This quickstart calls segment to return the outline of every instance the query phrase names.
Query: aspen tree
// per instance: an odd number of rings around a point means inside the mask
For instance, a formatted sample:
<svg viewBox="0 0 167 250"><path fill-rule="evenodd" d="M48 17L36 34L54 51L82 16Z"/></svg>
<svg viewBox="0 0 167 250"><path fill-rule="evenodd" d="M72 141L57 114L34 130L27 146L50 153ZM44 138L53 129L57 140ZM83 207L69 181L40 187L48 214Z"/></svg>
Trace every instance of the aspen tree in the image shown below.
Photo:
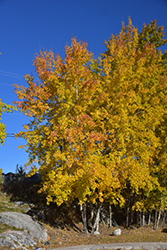
<svg viewBox="0 0 167 250"><path fill-rule="evenodd" d="M116 169L122 186L122 190L126 190L130 191L132 195L143 193L148 196L150 192L154 192L157 188L160 192L161 187L157 173L160 173L165 166L166 156L165 145L162 149L162 135L166 136L164 121L166 114L166 103L167 80L165 67L162 67L163 61L163 56L160 50L157 49L154 43L146 42L140 47L142 35L139 36L137 29L132 24L130 18L127 26L123 25L119 34L115 36L111 34L111 38L105 42L107 50L102 56L100 60L101 76L101 93L103 93L103 102L101 105L101 111L100 116L103 118L106 130L108 129L113 130L116 142L108 152L107 157L114 160ZM159 157L161 164L156 165L156 157ZM162 134L157 133L158 127ZM127 189L127 184L130 187Z"/></svg>
<svg viewBox="0 0 167 250"><path fill-rule="evenodd" d="M87 49L85 43L78 42L74 37L70 46L65 46L65 57L64 61L59 55L54 56L53 52L41 52L36 57L34 61L34 65L40 81L36 83L31 75L24 75L29 87L27 88L15 86L17 95L20 101L16 102L19 109L31 119L29 124L24 125L24 130L18 134L27 140L27 145L26 150L29 154L30 161L38 160L39 168L39 172L42 177L43 185L41 190L47 194L47 203L56 202L58 206L65 203L78 199L81 209L85 232L87 233L86 222L86 208L85 204L88 198L93 204L99 200L102 204L104 194L119 188L119 182L110 160L103 157L103 153L105 142L112 147L113 135L111 130L109 135L105 132L101 119L97 118L95 112L96 106L102 97L98 95L99 81L91 69L91 63L93 66L93 55ZM112 199L118 199L113 191ZM94 229L99 226L97 220Z"/></svg>

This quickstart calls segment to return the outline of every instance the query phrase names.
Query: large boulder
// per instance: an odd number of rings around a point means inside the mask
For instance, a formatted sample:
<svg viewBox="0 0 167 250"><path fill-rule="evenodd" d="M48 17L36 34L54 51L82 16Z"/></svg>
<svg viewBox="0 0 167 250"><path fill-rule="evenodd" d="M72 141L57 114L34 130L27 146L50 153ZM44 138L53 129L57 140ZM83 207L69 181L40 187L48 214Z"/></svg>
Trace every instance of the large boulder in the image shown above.
<svg viewBox="0 0 167 250"><path fill-rule="evenodd" d="M44 242L47 241L47 232L39 222L35 221L28 215L15 212L4 212L0 213L0 223L2 223L15 227L19 229L23 229L28 232L34 237Z"/></svg>
<svg viewBox="0 0 167 250"><path fill-rule="evenodd" d="M19 248L26 249L26 247L34 246L37 242L37 241L34 237L27 233L23 231L7 231L0 234L0 247L5 246L10 246L8 247L16 249Z"/></svg>

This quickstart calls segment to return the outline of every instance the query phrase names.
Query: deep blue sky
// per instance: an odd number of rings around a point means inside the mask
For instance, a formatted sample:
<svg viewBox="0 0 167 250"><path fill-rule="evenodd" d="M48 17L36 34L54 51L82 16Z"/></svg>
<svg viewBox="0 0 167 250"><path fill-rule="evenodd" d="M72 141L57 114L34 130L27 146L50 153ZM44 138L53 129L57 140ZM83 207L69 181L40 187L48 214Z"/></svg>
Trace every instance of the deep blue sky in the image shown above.
<svg viewBox="0 0 167 250"><path fill-rule="evenodd" d="M15 83L26 86L26 82L22 79L25 73L34 74L34 69L32 61L36 53L43 49L52 50L64 58L64 46L69 43L73 35L79 39L88 43L88 49L98 56L105 51L104 40L108 40L112 34L118 34L122 25L122 20L126 25L129 15L133 23L140 31L144 22L147 24L152 20L156 19L159 26L164 26L166 33L165 38L167 38L167 0L75 0L0 0L0 52L3 52L0 56L0 97L3 102L10 104L17 99L12 84ZM23 165L27 162L27 155L23 149L17 149L17 146L24 143L23 139L18 139L7 137L4 146L0 146L0 168L3 168L3 172L6 173L10 171L15 172L16 164ZM18 112L11 114L3 114L1 122L6 123L6 133L16 133L22 130L22 126L28 119Z"/></svg>

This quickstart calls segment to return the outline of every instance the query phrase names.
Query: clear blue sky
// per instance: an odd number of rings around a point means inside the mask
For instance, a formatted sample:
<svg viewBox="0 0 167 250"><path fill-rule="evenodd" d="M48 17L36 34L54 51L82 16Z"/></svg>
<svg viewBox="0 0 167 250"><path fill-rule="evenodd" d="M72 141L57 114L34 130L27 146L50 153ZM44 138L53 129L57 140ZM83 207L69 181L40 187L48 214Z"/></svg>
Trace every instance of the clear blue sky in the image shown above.
<svg viewBox="0 0 167 250"><path fill-rule="evenodd" d="M34 69L32 61L36 53L43 49L52 50L64 58L64 46L69 43L73 35L79 39L88 43L88 49L92 51L96 56L105 51L104 40L108 40L112 34L118 34L122 25L122 20L126 25L129 15L133 23L140 31L144 22L147 24L152 20L156 19L159 26L164 26L166 33L165 38L167 38L167 0L74 0L0 0L0 52L3 52L0 56L0 97L3 102L10 104L17 99L12 84L15 83L26 86L23 76L25 73L34 74ZM0 168L3 168L3 172L6 173L10 171L15 172L16 166L18 164L23 166L27 161L28 157L23 149L17 149L18 145L24 144L23 139L18 139L7 137L4 146L0 146ZM22 130L22 125L28 121L28 118L18 112L11 114L3 114L1 122L6 123L6 133L16 133Z"/></svg>

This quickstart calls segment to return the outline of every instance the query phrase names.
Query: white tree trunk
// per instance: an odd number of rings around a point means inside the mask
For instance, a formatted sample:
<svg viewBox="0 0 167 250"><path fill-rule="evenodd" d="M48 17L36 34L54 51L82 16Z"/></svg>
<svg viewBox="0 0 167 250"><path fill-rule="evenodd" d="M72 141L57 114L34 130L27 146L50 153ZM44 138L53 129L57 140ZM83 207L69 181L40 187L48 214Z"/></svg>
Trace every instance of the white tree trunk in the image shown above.
<svg viewBox="0 0 167 250"><path fill-rule="evenodd" d="M163 217L161 226L164 227L165 226L166 216L166 209L163 213Z"/></svg>
<svg viewBox="0 0 167 250"><path fill-rule="evenodd" d="M157 227L157 209L155 209L155 215L154 228L156 231Z"/></svg>
<svg viewBox="0 0 167 250"><path fill-rule="evenodd" d="M93 205L94 204L90 203L91 212L91 216L90 221L91 221L91 225L93 228L94 220L94 214Z"/></svg>
<svg viewBox="0 0 167 250"><path fill-rule="evenodd" d="M101 202L98 206L96 217L94 224L92 228L92 229L91 233L94 234L96 230L96 234L99 234L99 228L100 214L101 209L102 205L102 204Z"/></svg>
<svg viewBox="0 0 167 250"><path fill-rule="evenodd" d="M109 205L109 228L113 227L112 226L112 208L110 203Z"/></svg>
<svg viewBox="0 0 167 250"><path fill-rule="evenodd" d="M130 227L129 226L129 204L126 211L126 228Z"/></svg>
<svg viewBox="0 0 167 250"><path fill-rule="evenodd" d="M148 223L148 227L151 223L151 212L149 211Z"/></svg>
<svg viewBox="0 0 167 250"><path fill-rule="evenodd" d="M80 208L81 214L84 228L84 231L87 235L88 231L87 225L86 212L86 203L82 204L81 203Z"/></svg>
<svg viewBox="0 0 167 250"><path fill-rule="evenodd" d="M161 207L158 214L158 216L156 228L157 230L159 225L161 214Z"/></svg>
<svg viewBox="0 0 167 250"><path fill-rule="evenodd" d="M142 215L142 225L145 226L145 212L143 210Z"/></svg>

